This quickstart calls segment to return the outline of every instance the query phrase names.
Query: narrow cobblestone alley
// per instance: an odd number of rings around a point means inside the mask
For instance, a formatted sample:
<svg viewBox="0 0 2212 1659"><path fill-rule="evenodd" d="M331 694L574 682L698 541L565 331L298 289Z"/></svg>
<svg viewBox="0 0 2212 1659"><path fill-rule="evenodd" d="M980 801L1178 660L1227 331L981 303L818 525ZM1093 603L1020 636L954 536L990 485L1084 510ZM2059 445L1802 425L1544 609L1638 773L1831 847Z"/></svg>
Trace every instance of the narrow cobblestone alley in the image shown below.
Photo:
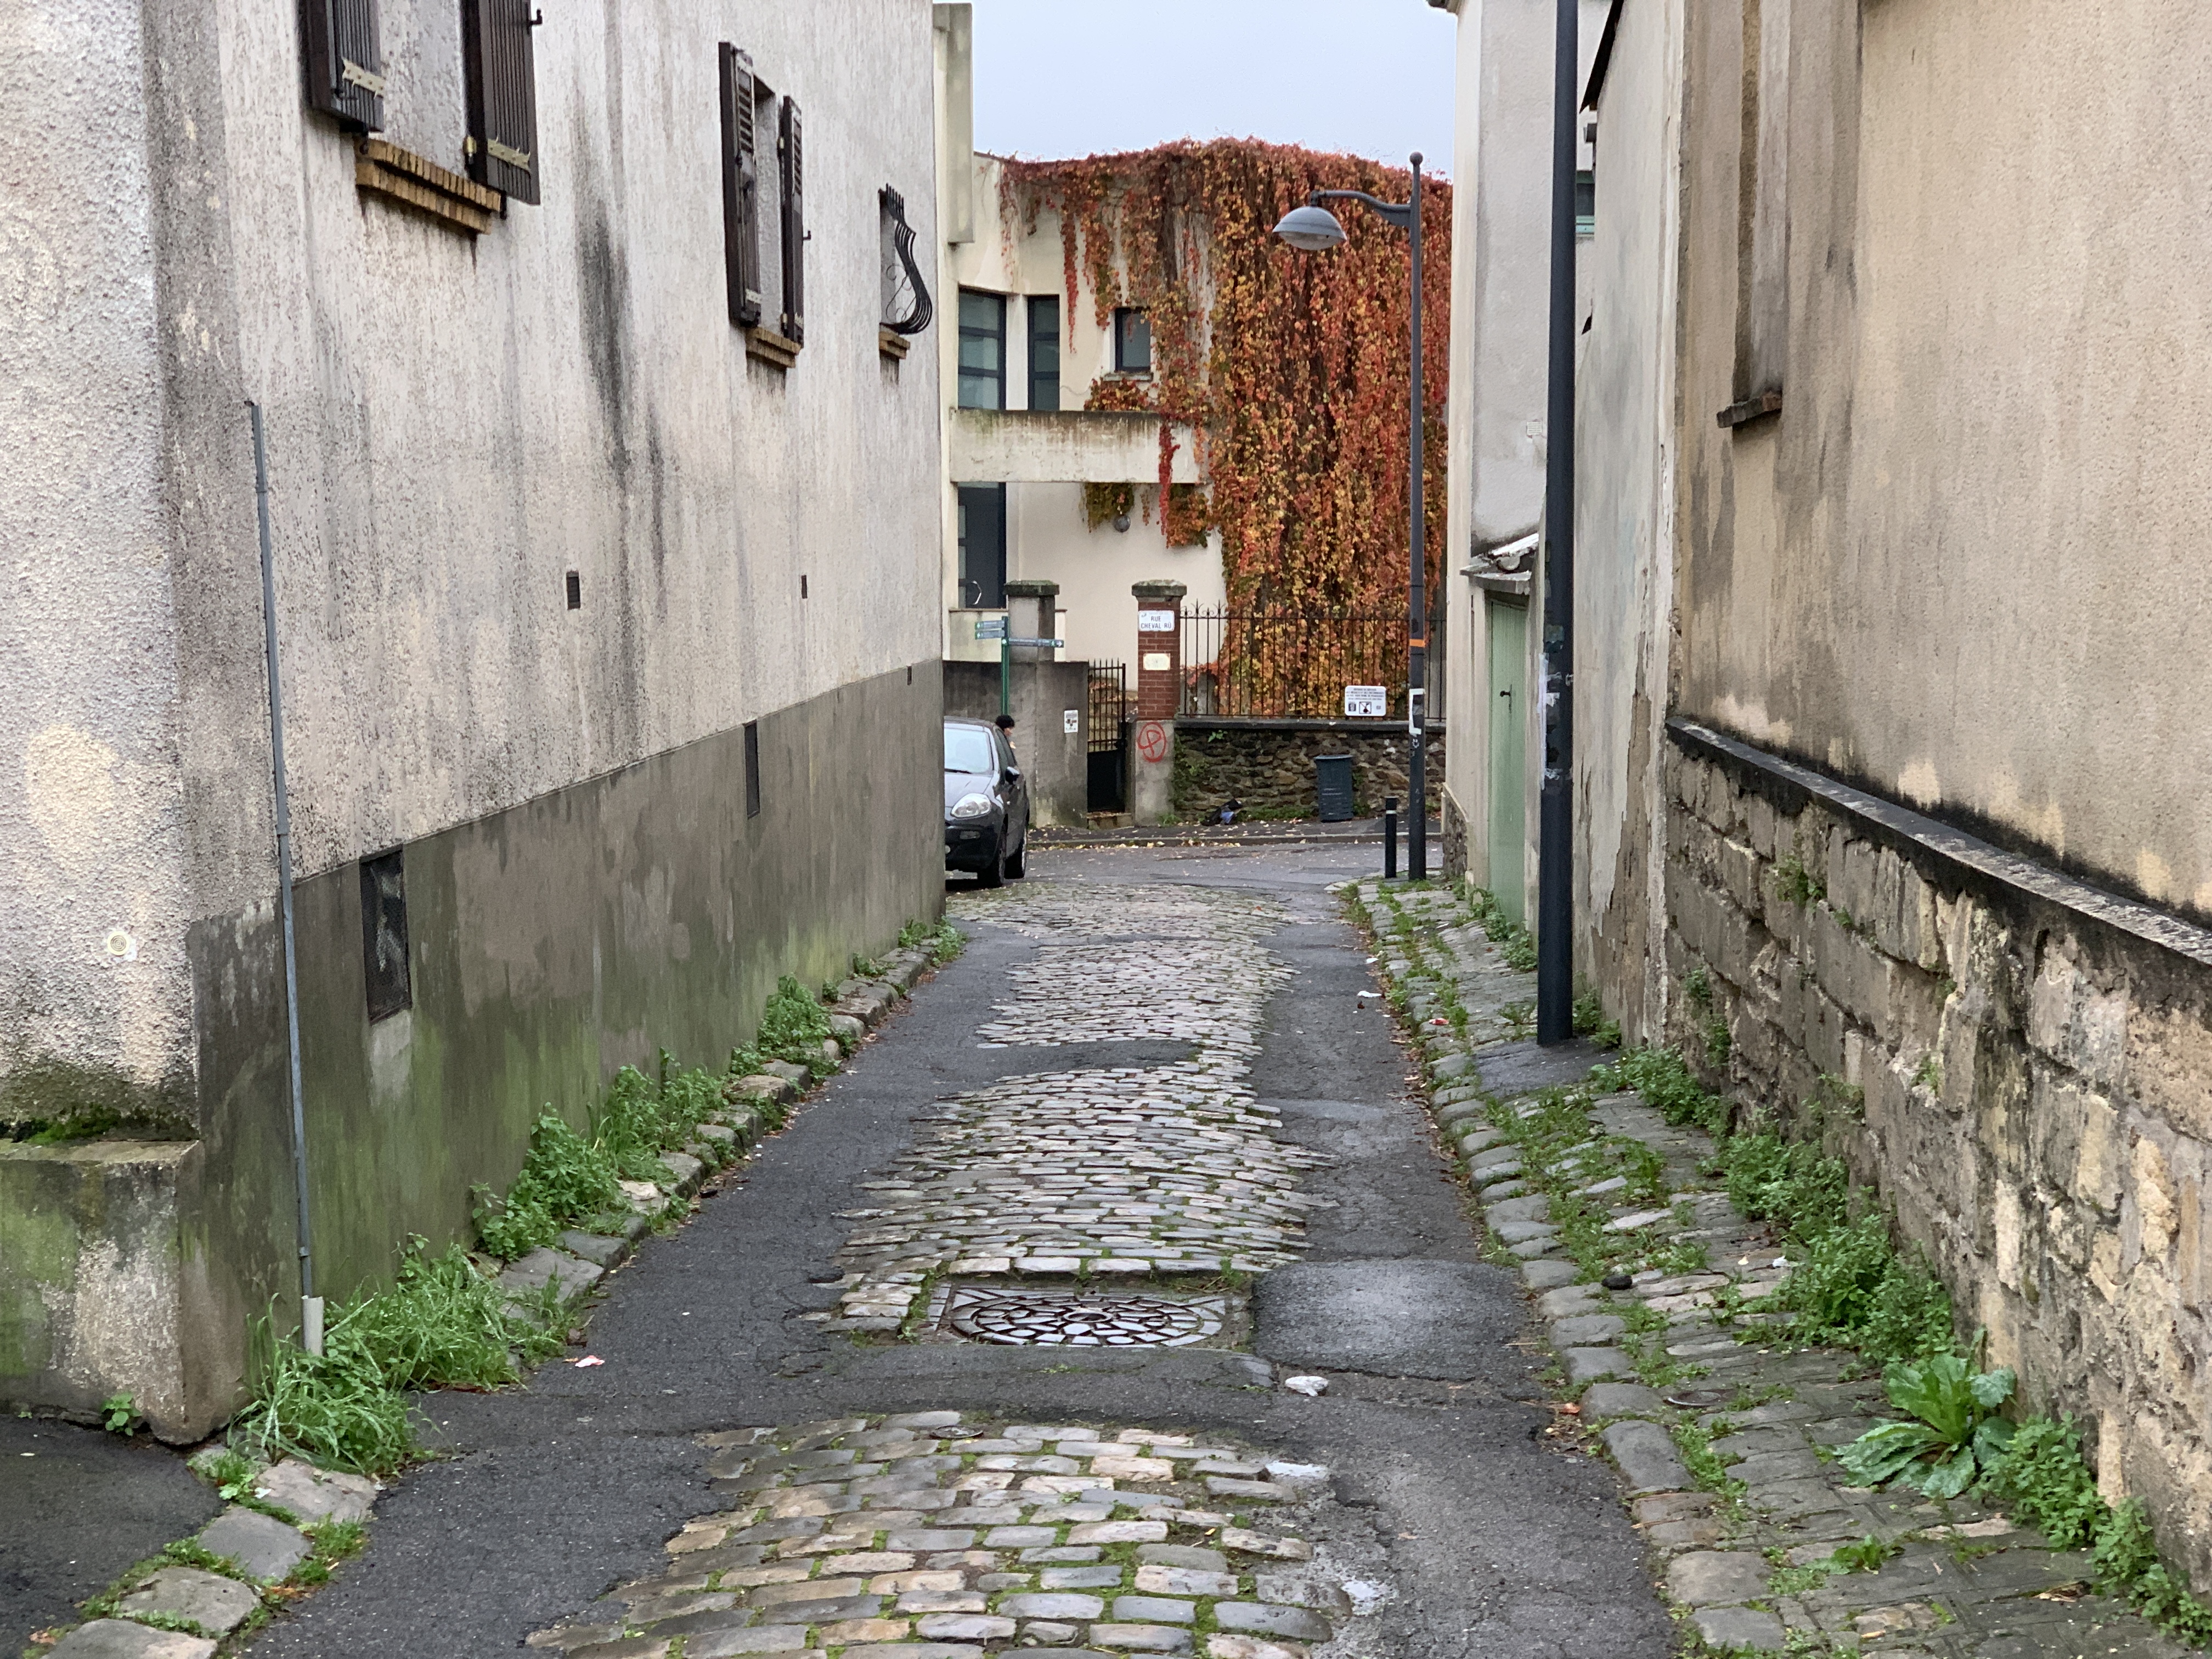
<svg viewBox="0 0 2212 1659"><path fill-rule="evenodd" d="M775 1652L951 1659L1022 1648L1258 1659L1667 1654L1674 1645L1609 1467L1547 1443L1540 1336L1513 1274L1482 1259L1461 1186L1408 1090L1409 1064L1330 884L1364 872L1362 848L1081 850L1042 855L1020 887L952 899L970 945L680 1232L647 1245L592 1318L589 1368L553 1364L519 1393L428 1397L445 1457L415 1472L381 1503L367 1555L255 1645L270 1655L481 1654L532 1645L595 1659Z"/></svg>

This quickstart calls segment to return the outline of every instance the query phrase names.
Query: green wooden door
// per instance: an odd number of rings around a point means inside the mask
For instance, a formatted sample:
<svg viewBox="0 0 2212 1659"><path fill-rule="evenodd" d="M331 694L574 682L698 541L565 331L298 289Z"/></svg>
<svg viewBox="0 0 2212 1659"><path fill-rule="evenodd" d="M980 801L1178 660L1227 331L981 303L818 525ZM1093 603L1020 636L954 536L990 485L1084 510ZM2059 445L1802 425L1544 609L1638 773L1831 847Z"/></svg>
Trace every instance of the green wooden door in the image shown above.
<svg viewBox="0 0 2212 1659"><path fill-rule="evenodd" d="M1489 669L1487 885L1504 915L1523 925L1526 845L1525 738L1527 714L1527 605L1486 594Z"/></svg>

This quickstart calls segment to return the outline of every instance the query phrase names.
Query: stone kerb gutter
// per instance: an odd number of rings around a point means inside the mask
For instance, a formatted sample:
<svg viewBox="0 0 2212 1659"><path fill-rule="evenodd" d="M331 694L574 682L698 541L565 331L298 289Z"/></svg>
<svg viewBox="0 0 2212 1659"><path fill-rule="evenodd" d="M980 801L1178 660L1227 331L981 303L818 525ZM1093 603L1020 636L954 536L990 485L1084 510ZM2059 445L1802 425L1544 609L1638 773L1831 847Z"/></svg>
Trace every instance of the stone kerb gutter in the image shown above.
<svg viewBox="0 0 2212 1659"><path fill-rule="evenodd" d="M1461 898L1438 887L1384 889L1370 879L1354 890L1374 923L1377 966L1413 1036L1441 1138L1456 1154L1496 1257L1517 1266L1555 1352L1563 1400L1542 1442L1567 1454L1601 1452L1618 1468L1632 1517L1651 1550L1654 1577L1697 1651L1856 1656L1868 1643L1897 1659L2113 1652L2176 1659L2185 1650L2118 1601L2087 1593L2094 1564L1968 1498L1938 1504L1913 1490L1852 1487L1834 1454L1892 1409L1859 1353L1793 1346L1765 1309L1789 1273L1764 1224L1748 1222L1706 1171L1715 1148L1703 1130L1670 1125L1632 1093L1602 1094L1585 1076L1597 1052L1586 1042L1540 1051L1527 1042L1534 975L1511 971Z"/></svg>

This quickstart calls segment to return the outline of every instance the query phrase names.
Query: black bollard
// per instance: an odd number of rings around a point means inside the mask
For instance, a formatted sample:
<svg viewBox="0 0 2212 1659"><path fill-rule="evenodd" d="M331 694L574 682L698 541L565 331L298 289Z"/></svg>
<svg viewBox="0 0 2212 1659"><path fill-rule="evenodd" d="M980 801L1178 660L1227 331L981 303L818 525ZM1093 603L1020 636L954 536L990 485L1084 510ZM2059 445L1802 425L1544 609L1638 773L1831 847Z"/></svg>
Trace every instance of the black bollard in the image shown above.
<svg viewBox="0 0 2212 1659"><path fill-rule="evenodd" d="M1398 866L1397 829L1398 798L1385 797L1382 818L1384 846L1383 876L1386 880L1396 878Z"/></svg>

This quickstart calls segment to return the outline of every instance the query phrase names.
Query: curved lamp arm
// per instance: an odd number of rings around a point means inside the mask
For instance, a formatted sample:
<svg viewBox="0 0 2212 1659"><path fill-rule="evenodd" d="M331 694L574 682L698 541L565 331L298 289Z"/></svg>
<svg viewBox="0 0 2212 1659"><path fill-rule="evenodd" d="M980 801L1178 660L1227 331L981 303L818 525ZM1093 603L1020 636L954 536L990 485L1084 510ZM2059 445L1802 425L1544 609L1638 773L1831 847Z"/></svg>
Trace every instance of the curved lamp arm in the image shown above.
<svg viewBox="0 0 2212 1659"><path fill-rule="evenodd" d="M1409 229L1413 224L1413 210L1412 204L1389 203L1364 191L1337 189L1322 190L1317 189L1309 193L1308 204L1316 206L1327 199L1351 199L1359 202L1398 228Z"/></svg>

